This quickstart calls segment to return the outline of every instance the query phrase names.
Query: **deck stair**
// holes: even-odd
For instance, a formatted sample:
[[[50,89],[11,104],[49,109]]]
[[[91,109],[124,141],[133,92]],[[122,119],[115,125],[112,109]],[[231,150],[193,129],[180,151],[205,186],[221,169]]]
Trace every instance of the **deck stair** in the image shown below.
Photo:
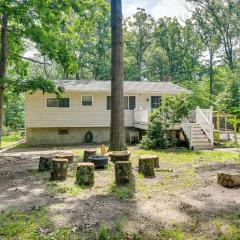
[[[213,129],[211,110],[212,111],[211,107],[208,113],[206,110],[201,110],[199,107],[195,112],[196,116],[194,122],[190,122],[190,120],[186,118],[182,120],[182,129],[186,138],[188,139],[190,149],[195,150],[193,151],[204,150],[209,150],[214,149],[213,138]]]
[[[208,138],[204,132],[199,124],[195,123],[190,123],[192,126],[192,141],[191,146],[194,151],[203,150],[210,150],[214,149],[213,145]]]

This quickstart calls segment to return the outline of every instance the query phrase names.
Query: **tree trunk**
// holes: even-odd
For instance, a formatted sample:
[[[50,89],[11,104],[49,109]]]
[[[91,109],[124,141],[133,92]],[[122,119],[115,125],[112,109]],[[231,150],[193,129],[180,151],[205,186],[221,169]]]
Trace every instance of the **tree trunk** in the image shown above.
[[[76,74],[76,80],[80,80],[80,73],[78,71]]]
[[[111,0],[111,18],[112,40],[112,70],[111,91],[112,101],[111,118],[110,141],[110,151],[126,150],[125,136],[124,115],[124,106],[123,101],[124,97],[123,86],[124,82],[123,63],[123,45],[122,22],[122,4],[121,0]]]
[[[94,164],[92,163],[78,163],[77,167],[76,180],[76,184],[81,186],[82,185],[93,185],[94,183]]]
[[[1,17],[1,23],[2,27],[1,32],[1,43],[0,62],[0,144],[1,146],[2,134],[3,116],[3,111],[4,97],[5,77],[7,64],[8,46],[8,15],[5,13],[3,13]]]
[[[115,180],[117,184],[123,184],[129,182],[130,182],[132,173],[131,168],[131,162],[129,161],[119,161],[115,163]]]
[[[212,50],[210,50],[210,55],[209,70],[209,80],[210,88],[209,86],[210,96],[214,95],[213,94],[213,74],[214,76],[213,67],[213,58],[214,54]]]

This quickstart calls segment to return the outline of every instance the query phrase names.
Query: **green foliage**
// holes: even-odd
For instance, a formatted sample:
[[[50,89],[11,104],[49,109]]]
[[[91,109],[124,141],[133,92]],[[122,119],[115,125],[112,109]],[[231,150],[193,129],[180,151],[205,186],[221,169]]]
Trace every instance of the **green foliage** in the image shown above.
[[[175,97],[165,97],[162,99],[162,103],[160,107],[153,112],[150,116],[150,122],[148,128],[147,134],[145,135],[140,143],[140,147],[143,149],[157,149],[159,148],[164,149],[171,146],[175,145],[175,140],[167,136],[165,131],[169,128],[173,128],[175,124],[179,124],[182,118],[187,115],[190,107],[190,105],[185,96],[177,96]]]
[[[98,236],[98,240],[105,240],[110,239],[110,237],[108,229],[106,225],[101,225],[99,231]]]
[[[171,77],[174,82],[180,83],[184,81],[191,81],[196,73],[199,72],[200,66],[199,58],[202,53],[202,45],[199,37],[196,33],[196,30],[190,20],[186,20],[184,26],[180,24],[177,18],[169,18],[165,17],[158,20],[156,29],[155,33],[156,45],[162,49],[166,55],[167,59],[167,66],[165,66],[167,70],[167,74]]]
[[[24,138],[18,133],[10,135],[6,136],[3,136],[2,138],[1,147],[5,147],[12,144],[17,141],[21,140]]]
[[[13,92],[9,90],[5,93],[4,100],[5,104],[4,105],[4,125],[7,130],[8,131],[3,131],[4,135],[11,129],[16,129],[23,128],[24,126],[24,97],[23,95],[19,95],[13,94]]]
[[[146,77],[145,73],[146,69],[144,67],[147,63],[146,53],[150,46],[153,39],[153,37],[155,22],[153,18],[148,14],[146,13],[145,9],[137,8],[137,12],[133,16],[132,18],[127,18],[125,21],[125,37],[124,39],[126,47],[126,51],[125,51],[127,59],[131,59],[133,61],[126,61],[125,66],[125,73],[129,76],[128,80],[141,80],[142,77]],[[129,73],[130,69],[134,69],[134,74]]]

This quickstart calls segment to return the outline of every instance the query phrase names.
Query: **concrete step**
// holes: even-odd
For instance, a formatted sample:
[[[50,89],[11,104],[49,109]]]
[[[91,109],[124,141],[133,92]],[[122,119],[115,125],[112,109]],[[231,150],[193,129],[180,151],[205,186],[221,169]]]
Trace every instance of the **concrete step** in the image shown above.
[[[207,143],[193,143],[192,145],[196,146],[197,145],[211,145],[211,146],[213,145],[209,142]]]
[[[215,147],[210,144],[209,145],[196,145],[192,147],[193,149],[193,151],[210,150],[213,150],[214,148]]]
[[[199,130],[201,131],[193,131],[192,134],[195,135],[204,135],[203,131]]]
[[[192,144],[196,144],[209,143],[209,140],[206,138],[202,138],[204,139],[192,139]]]
[[[207,138],[206,135],[202,134],[193,134],[192,137],[194,139],[200,139]]]

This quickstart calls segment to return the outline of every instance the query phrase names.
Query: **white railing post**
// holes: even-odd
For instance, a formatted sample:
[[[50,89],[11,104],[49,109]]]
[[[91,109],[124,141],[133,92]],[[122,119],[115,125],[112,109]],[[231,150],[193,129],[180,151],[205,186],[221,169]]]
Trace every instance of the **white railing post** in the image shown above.
[[[213,106],[210,106],[210,122],[212,125],[213,121]]]
[[[200,123],[198,122],[199,120],[198,114],[200,113],[198,113],[199,111],[199,106],[197,106],[196,109],[196,123]]]
[[[190,140],[189,138],[190,151],[192,148],[192,131],[193,133],[192,127],[194,126],[190,125]]]

